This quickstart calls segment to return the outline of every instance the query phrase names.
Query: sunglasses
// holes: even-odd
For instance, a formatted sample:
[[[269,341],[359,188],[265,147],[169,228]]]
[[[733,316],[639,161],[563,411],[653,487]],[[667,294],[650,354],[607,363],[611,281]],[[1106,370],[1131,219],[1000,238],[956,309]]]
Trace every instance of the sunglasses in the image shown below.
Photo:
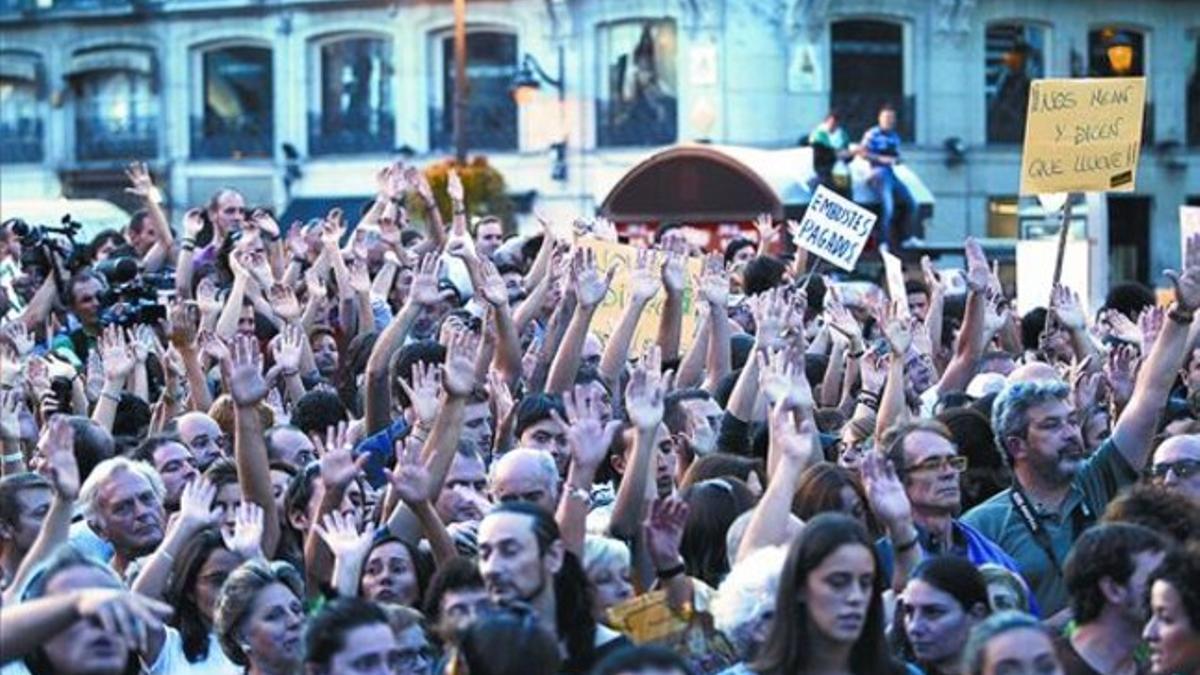
[[[927,459],[908,468],[907,472],[912,473],[930,471],[943,471],[947,466],[958,473],[964,472],[968,466],[968,458],[964,456],[958,455],[956,456],[946,456]]]
[[[1186,459],[1173,462],[1168,462],[1158,463],[1146,470],[1145,474],[1148,479],[1153,480],[1164,480],[1172,470],[1178,479],[1185,480],[1200,472],[1200,460],[1190,459]]]

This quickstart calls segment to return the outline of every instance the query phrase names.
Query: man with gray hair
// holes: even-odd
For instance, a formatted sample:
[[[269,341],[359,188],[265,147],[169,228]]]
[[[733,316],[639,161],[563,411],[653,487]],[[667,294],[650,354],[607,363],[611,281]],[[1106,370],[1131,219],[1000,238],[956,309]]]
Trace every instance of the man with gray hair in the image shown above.
[[[1140,369],[1131,399],[1116,422],[1111,435],[1090,457],[1086,456],[1079,414],[1073,407],[1070,387],[1058,380],[1010,382],[994,401],[992,426],[1001,455],[1013,468],[1014,485],[968,512],[962,519],[996,543],[1017,560],[1047,617],[1067,606],[1068,595],[1063,576],[1063,564],[1076,538],[1095,522],[1113,496],[1122,488],[1136,481],[1148,458],[1157,421],[1183,361],[1194,313],[1200,306],[1200,235],[1188,242],[1186,268],[1183,273],[1167,272],[1175,288],[1176,302]]]
[[[550,514],[555,514],[559,496],[559,474],[554,458],[550,453],[544,450],[528,448],[517,448],[503,455],[493,463],[488,480],[489,491],[494,502],[523,501],[532,502]]]
[[[115,456],[98,464],[80,489],[79,499],[83,515],[92,531],[112,545],[114,552],[111,565],[118,574],[123,575],[130,562],[152,552],[163,540],[165,519],[162,501],[165,491],[161,478],[149,464]]]

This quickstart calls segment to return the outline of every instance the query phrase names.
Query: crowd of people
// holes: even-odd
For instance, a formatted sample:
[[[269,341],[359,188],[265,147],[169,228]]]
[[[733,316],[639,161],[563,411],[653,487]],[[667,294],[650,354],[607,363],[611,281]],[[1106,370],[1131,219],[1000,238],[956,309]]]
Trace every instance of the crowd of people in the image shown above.
[[[0,674],[371,673],[503,675],[830,674],[1200,673],[1200,236],[1187,243],[1184,268],[1166,273],[1175,299],[1165,308],[1140,284],[1114,284],[1103,307],[1089,315],[1072,289],[1056,286],[1043,307],[1019,316],[979,243],[965,242],[965,270],[913,265],[904,295],[813,273],[808,257],[787,241],[788,224],[759,220],[757,241],[734,241],[722,252],[695,250],[685,226],[664,224],[626,269],[601,269],[591,242],[616,239],[610,222],[585,220],[519,237],[486,213],[469,216],[462,183],[452,171],[446,183],[451,223],[443,223],[432,186],[420,169],[393,164],[378,171],[376,197],[361,209],[287,226],[226,188],[170,226],[145,167],[131,166],[129,191],[145,203],[126,228],[76,243],[15,220],[0,227]],[[615,325],[597,324],[617,272],[625,279]],[[656,337],[636,345],[637,326],[648,315],[657,318]],[[703,257],[699,277],[684,272],[691,257]],[[694,334],[684,335],[684,315],[697,317]]]

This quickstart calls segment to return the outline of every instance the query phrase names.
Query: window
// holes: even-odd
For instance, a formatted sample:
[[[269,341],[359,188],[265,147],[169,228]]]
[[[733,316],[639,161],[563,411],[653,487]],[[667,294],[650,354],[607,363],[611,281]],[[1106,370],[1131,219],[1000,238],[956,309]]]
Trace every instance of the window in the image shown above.
[[[518,64],[518,48],[516,36],[509,33],[489,31],[468,32],[466,42],[467,58],[466,71],[468,99],[464,120],[466,140],[469,148],[487,150],[516,150],[518,145],[516,104],[509,92]],[[441,38],[441,71],[437,73],[439,98],[430,109],[430,143],[433,148],[448,149],[453,146],[453,113],[455,85],[454,46],[453,35]]]
[[[318,109],[310,118],[309,153],[314,154],[390,152],[394,146],[394,121],[392,87],[392,41],[378,38],[354,37],[323,44],[318,51],[320,79]]]
[[[272,53],[270,49],[250,46],[235,46],[208,51],[202,55],[202,84],[200,117],[193,121],[192,152],[195,157],[216,158],[271,155],[273,144],[273,100]]]
[[[149,74],[131,70],[119,70],[94,71],[77,79],[78,97],[76,108],[76,147],[78,160],[142,160],[158,156],[157,128],[160,122],[158,100],[152,89]]]
[[[1019,199],[1015,196],[993,196],[988,198],[988,210],[986,228],[988,238],[1001,239],[1017,239],[1019,235]]]
[[[675,23],[668,19],[623,22],[601,28],[599,42],[601,51],[600,60],[602,86],[597,102],[597,146],[647,146],[673,143],[677,137],[678,85],[677,80],[677,39]]]
[[[1023,143],[1030,81],[1044,76],[1045,31],[1040,27],[1018,24],[993,24],[987,28],[985,42],[985,83],[987,114],[987,142],[992,143]]]
[[[33,59],[21,58],[14,55],[0,55],[0,164],[42,161],[43,155],[43,130],[38,108],[38,63]]]
[[[831,108],[838,111],[840,121],[850,139],[855,143],[871,127],[875,125],[879,109],[885,104],[891,104],[897,111],[897,130],[903,139],[911,141],[914,137],[915,98],[905,95],[903,26],[897,23],[869,20],[848,20],[834,23],[831,28],[832,77]]]
[[[1088,77],[1131,77],[1144,76],[1146,72],[1146,46],[1145,35],[1139,31],[1123,28],[1105,27],[1088,32]],[[1151,89],[1147,87],[1147,101],[1143,121],[1142,143],[1152,143],[1154,135],[1154,107],[1150,101]]]

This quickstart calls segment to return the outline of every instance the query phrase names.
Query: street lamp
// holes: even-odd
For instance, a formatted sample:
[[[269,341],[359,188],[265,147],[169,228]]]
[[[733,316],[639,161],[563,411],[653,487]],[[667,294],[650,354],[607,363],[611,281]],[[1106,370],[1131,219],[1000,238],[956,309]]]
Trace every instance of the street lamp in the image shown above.
[[[557,91],[560,108],[560,115],[565,120],[565,81],[564,50],[561,45],[557,51],[558,60],[557,67],[557,77],[551,77],[532,54],[525,53],[520,66],[515,75],[510,88],[515,103],[519,106],[526,106],[533,101],[543,82]],[[563,140],[552,144],[555,155],[555,162],[552,171],[552,179],[564,182],[567,178],[565,127]]]

